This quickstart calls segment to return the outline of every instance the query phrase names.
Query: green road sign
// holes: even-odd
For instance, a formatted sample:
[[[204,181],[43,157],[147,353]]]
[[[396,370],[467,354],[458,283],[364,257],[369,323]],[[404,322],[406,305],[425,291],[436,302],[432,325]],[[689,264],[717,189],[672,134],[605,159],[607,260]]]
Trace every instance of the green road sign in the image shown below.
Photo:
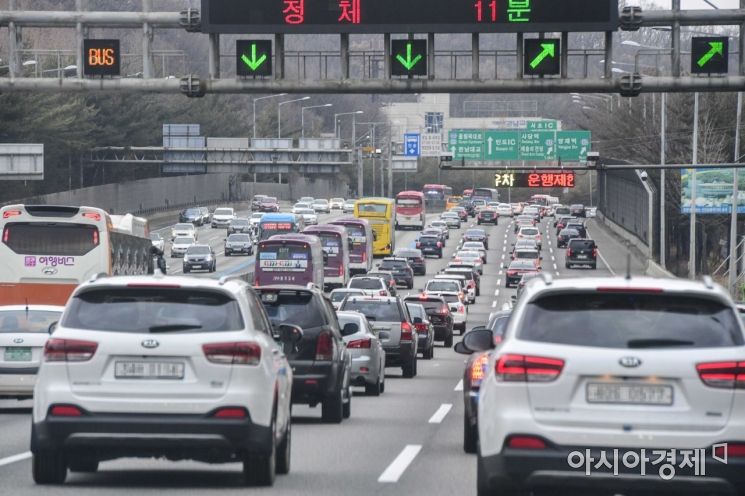
[[[484,132],[481,130],[462,129],[450,131],[449,138],[449,146],[455,160],[484,160]]]
[[[519,138],[520,141],[519,150],[521,160],[551,160],[556,159],[556,131],[519,131]]]
[[[728,37],[692,37],[691,73],[698,74],[720,74],[728,72],[728,61],[729,57],[728,48]]]
[[[270,76],[272,73],[271,61],[272,51],[271,40],[236,40],[236,74],[239,76]]]
[[[591,131],[560,131],[556,133],[556,147],[558,158],[566,162],[582,162],[586,161],[588,151],[590,151],[591,141]]]
[[[513,131],[486,131],[484,139],[484,160],[491,161],[496,161],[519,160],[519,137],[517,132]]]
[[[533,120],[531,121],[527,121],[526,129],[529,130],[558,130],[558,121],[554,120]]]
[[[556,75],[560,73],[560,52],[561,48],[559,39],[544,39],[533,38],[524,40],[524,64],[523,71],[524,75]]]
[[[392,40],[391,45],[392,52],[391,55],[391,73],[395,76],[407,76],[411,75],[426,76],[427,72],[426,56],[427,54],[427,44],[426,40]]]

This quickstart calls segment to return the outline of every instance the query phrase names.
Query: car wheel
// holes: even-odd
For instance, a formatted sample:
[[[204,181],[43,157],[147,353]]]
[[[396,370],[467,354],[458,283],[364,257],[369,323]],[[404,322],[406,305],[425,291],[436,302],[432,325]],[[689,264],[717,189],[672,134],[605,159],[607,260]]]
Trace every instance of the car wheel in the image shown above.
[[[438,255],[438,258],[441,259],[443,258],[443,255],[441,251]]]
[[[466,330],[466,323],[463,323],[460,327],[459,329],[460,333],[461,336],[465,334]]]
[[[188,267],[184,267],[183,269],[183,273],[185,273],[185,274],[190,272],[190,269]]]
[[[69,467],[70,472],[83,473],[94,473],[98,471],[99,462],[94,460],[78,460],[74,461],[69,461]]]
[[[477,452],[478,435],[478,431],[476,426],[471,426],[465,414],[464,417],[464,426],[463,445],[465,453],[473,454]]]
[[[347,419],[351,417],[351,412],[352,396],[351,386],[347,386],[346,393],[346,399],[347,399],[346,403],[343,403],[343,419]]]
[[[271,425],[271,432],[272,430],[270,452],[267,454],[248,454],[244,456],[243,465],[243,471],[245,483],[252,486],[273,486],[276,475],[276,457],[277,453],[276,446],[276,419],[273,417]]]
[[[381,386],[381,380],[379,376],[375,384],[365,384],[365,391],[366,395],[371,396],[379,396],[382,391]]]
[[[282,475],[288,474],[290,472],[291,452],[291,422],[288,418],[288,424],[282,440],[277,449],[276,472]]]
[[[452,332],[445,337],[444,343],[444,347],[447,348],[452,348],[453,344],[453,334]]]
[[[227,257],[231,256],[230,252],[226,251],[225,251],[224,255]]]
[[[431,343],[429,347],[425,350],[424,357],[425,359],[430,360],[434,358],[434,343]]]
[[[403,375],[404,378],[413,378],[416,374],[416,356],[414,355],[409,361],[410,362],[402,367]]]
[[[413,280],[411,281],[407,284],[407,289],[411,290],[412,288],[413,290],[414,284]]]
[[[341,423],[343,416],[343,389],[340,389],[338,393],[326,398],[322,403],[322,420],[327,423]]]
[[[41,453],[34,453],[32,457],[32,472],[33,478],[36,484],[63,484],[67,475],[67,468],[63,455],[57,451],[49,451]]]
[[[565,263],[565,267],[568,269],[572,268],[571,267],[569,263]]]

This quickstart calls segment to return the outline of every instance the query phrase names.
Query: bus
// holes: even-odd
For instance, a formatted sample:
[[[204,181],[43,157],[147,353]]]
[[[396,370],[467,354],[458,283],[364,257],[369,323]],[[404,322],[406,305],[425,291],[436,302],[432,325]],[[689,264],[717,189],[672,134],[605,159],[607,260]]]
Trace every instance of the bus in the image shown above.
[[[350,261],[349,254],[351,243],[344,226],[328,224],[319,224],[319,225],[307,227],[302,233],[305,234],[316,236],[320,239],[322,248],[327,256],[324,269],[324,289],[328,291],[333,289],[346,287],[349,277],[349,265]]]
[[[305,227],[302,216],[286,213],[264,213],[258,224],[259,232],[259,241],[265,240],[275,235],[297,233],[301,232]]]
[[[530,197],[530,202],[546,207],[550,207],[551,206],[559,203],[559,199],[560,198],[544,194],[536,194]]]
[[[80,284],[101,273],[108,275],[140,275],[153,273],[152,242],[149,238],[149,227],[146,219],[125,215],[110,215],[100,208],[80,206],[23,205],[7,205],[0,209],[0,229],[2,236],[0,247],[0,303],[7,305],[22,304],[65,305],[73,290]]]
[[[323,288],[324,278],[324,264],[325,258],[320,239],[316,236],[295,233],[275,235],[270,238],[259,242],[255,259],[255,286],[286,284],[305,286],[312,283],[319,288]]]
[[[365,274],[373,268],[373,245],[374,235],[370,223],[365,219],[350,217],[344,217],[330,222],[331,224],[343,226],[347,231],[352,247],[350,253],[350,275]]]
[[[396,194],[396,229],[412,228],[422,230],[425,226],[426,218],[424,194],[416,191],[404,191]]]
[[[474,188],[471,195],[471,199],[482,199],[486,200],[487,204],[490,202],[499,202],[499,194],[497,190],[493,188]]]
[[[461,205],[463,198],[462,196],[454,196],[447,197],[446,201],[445,210],[448,211],[453,208]]]
[[[395,204],[393,199],[385,198],[364,198],[356,201],[354,213],[355,217],[366,219],[370,222],[374,234],[373,249],[373,256],[390,256],[395,250],[395,225],[396,221]]]
[[[462,195],[463,198],[470,198],[473,192],[473,189],[464,189]]]
[[[446,185],[438,184],[424,184],[422,192],[424,194],[426,201],[436,201],[444,203],[448,196],[452,196],[453,192],[452,188]]]

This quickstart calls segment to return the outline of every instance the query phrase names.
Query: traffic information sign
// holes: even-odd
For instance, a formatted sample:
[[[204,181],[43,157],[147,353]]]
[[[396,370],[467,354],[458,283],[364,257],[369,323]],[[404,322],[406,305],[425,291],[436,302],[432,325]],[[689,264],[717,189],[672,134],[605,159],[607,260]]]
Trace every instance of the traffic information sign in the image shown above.
[[[202,32],[215,33],[380,33],[403,32],[413,33],[530,32],[573,32],[614,31],[619,27],[618,0],[477,0],[465,2],[454,2],[446,0],[331,0],[322,2],[306,0],[202,0]]]
[[[720,74],[728,72],[728,37],[693,37],[691,41],[692,52],[691,53],[691,73],[696,74]]]
[[[272,45],[270,40],[236,40],[236,73],[240,76],[270,76],[272,73]]]
[[[453,155],[453,160],[484,161],[505,161],[516,160],[537,161],[560,160],[566,162],[584,162],[591,147],[591,131],[517,130],[477,130],[461,129],[451,131],[449,138],[449,148]]]
[[[524,62],[523,75],[558,75],[560,72],[560,59],[561,43],[559,39],[528,39],[524,40]]]
[[[573,188],[575,185],[575,173],[571,171],[560,171],[558,172],[499,172],[495,174],[495,187],[513,187],[536,188],[553,188],[557,187],[564,188]]]
[[[83,46],[84,64],[83,73],[87,76],[116,76],[120,75],[120,43],[118,39],[85,39]]]

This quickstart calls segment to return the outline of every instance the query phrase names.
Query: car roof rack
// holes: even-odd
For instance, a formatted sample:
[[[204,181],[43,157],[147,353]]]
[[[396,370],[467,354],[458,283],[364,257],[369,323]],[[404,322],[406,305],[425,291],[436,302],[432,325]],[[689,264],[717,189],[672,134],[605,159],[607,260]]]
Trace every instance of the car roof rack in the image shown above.
[[[710,275],[707,275],[703,276],[703,282],[707,289],[714,289],[714,284],[713,280]]]
[[[99,272],[99,273],[93,275],[89,280],[90,283],[95,282],[100,279],[104,278],[109,277],[107,273],[103,272]]]

